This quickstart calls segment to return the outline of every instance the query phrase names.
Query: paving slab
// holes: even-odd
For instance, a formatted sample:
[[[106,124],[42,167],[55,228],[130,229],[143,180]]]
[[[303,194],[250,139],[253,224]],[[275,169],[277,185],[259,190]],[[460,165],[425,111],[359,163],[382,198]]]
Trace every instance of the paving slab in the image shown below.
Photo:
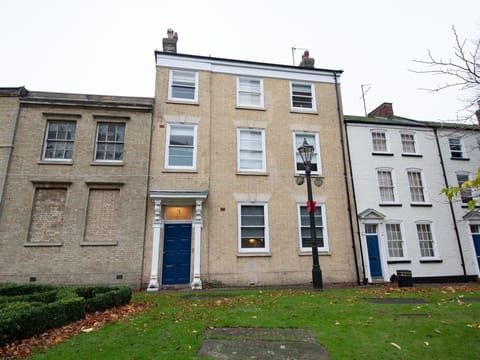
[[[371,303],[384,304],[424,304],[429,303],[423,299],[419,298],[371,298],[365,300]]]
[[[268,360],[272,359],[279,360],[329,360],[330,357],[323,347],[317,343],[315,333],[307,329],[275,328],[207,328],[204,333],[206,338],[203,342],[197,355],[203,357],[214,359],[263,359]]]

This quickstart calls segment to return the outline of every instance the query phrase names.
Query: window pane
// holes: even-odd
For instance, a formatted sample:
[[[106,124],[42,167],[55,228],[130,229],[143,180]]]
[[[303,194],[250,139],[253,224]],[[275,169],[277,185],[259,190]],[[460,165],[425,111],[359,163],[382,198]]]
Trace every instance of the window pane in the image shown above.
[[[414,135],[410,134],[401,134],[401,138],[403,150],[404,153],[415,153],[415,144]]]
[[[43,158],[46,159],[58,160],[67,159],[72,159],[73,153],[73,145],[75,134],[75,129],[76,125],[75,122],[63,121],[48,121],[46,135]]]
[[[172,74],[171,90],[171,94],[172,98],[191,100],[195,100],[196,76],[196,72],[180,71],[173,71]]]
[[[387,150],[386,136],[385,133],[379,132],[373,132],[372,135],[373,150],[376,152],[386,152]]]
[[[264,206],[252,205],[242,205],[240,209],[241,213],[240,215],[241,219],[240,229],[241,233],[241,248],[265,248],[265,227]]]
[[[311,85],[303,84],[292,84],[292,106],[299,108],[313,108],[312,101],[312,90]]]
[[[402,257],[404,256],[403,252],[402,237],[401,233],[400,224],[386,224],[387,239],[389,255],[391,257]]]
[[[430,257],[434,256],[433,241],[433,239],[431,231],[430,224],[417,224],[417,230],[419,241],[421,256],[424,257]]]
[[[300,206],[300,229],[302,240],[302,248],[312,247],[312,242],[310,220],[310,215],[307,211],[306,206]],[[314,214],[317,244],[317,247],[324,247],[323,221],[322,210],[322,206],[317,206]]]
[[[97,123],[97,140],[96,145],[95,160],[118,161],[123,160],[124,144],[125,124],[117,123]]]
[[[393,185],[392,176],[390,171],[378,171],[377,176],[378,174],[379,188],[380,192],[381,200],[387,202],[391,202],[395,201]]]
[[[314,134],[295,134],[295,147],[296,167],[297,171],[305,171],[305,166],[301,157],[297,149],[302,146],[305,139],[308,144],[315,146],[314,150],[314,154],[312,157],[311,172],[318,172],[318,153],[316,137]]]
[[[175,147],[170,147],[169,154],[169,165],[174,166],[193,166],[193,148]]]
[[[425,200],[422,180],[421,175],[421,173],[416,171],[408,171],[407,174],[410,188],[411,196],[411,200],[414,202],[425,202]]]

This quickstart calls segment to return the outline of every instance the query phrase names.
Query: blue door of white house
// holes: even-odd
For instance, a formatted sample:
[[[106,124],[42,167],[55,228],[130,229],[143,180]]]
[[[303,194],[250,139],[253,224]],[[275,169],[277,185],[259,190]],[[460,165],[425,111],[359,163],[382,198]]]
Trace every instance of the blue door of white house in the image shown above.
[[[471,227],[472,237],[475,249],[477,260],[479,268],[480,268],[480,225],[471,225]]]
[[[377,231],[377,224],[365,224],[365,228],[367,247],[368,254],[369,260],[369,264],[371,277],[382,277],[382,273],[379,247]]]
[[[190,283],[191,246],[191,241],[192,227],[191,223],[169,224],[165,224],[164,233],[163,263],[162,270],[162,285],[186,284]]]

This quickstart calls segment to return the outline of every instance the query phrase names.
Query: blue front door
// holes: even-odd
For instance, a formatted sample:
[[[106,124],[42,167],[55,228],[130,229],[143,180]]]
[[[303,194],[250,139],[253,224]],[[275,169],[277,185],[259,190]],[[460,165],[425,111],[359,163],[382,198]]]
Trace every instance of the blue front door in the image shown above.
[[[382,272],[381,265],[379,248],[377,230],[377,224],[366,224],[365,226],[366,232],[367,252],[368,250],[369,264],[371,277],[382,277]]]
[[[192,224],[165,224],[163,256],[162,279],[162,285],[184,284],[188,284],[190,280],[191,248],[191,242]]]
[[[477,260],[479,268],[480,268],[480,226],[478,225],[471,225],[472,235],[472,237],[475,249]]]

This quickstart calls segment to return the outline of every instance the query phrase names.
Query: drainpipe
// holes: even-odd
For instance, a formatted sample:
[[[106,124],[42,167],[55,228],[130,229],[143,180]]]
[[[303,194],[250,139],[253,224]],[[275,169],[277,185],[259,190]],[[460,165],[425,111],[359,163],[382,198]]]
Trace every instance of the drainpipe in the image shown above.
[[[150,122],[149,131],[150,135],[149,140],[148,163],[146,176],[147,180],[145,198],[146,196],[145,206],[145,210],[144,215],[145,213],[144,226],[144,236],[142,254],[142,264],[141,268],[140,277],[139,289],[142,290],[142,285],[144,273],[145,259],[145,254],[147,238],[146,235],[147,235],[148,213],[149,201],[150,201],[149,197],[150,183],[150,173],[152,150],[152,142],[154,127],[154,119],[153,121],[155,106],[155,97],[152,104],[152,110],[150,118]]]
[[[467,276],[462,248],[459,234],[455,215],[453,205],[451,200],[449,200],[449,205],[452,216],[454,228],[461,259],[461,264],[463,271],[464,281],[467,281]],[[441,166],[445,184],[446,187],[449,187],[445,167],[437,133],[437,129],[433,128],[434,133]]]
[[[337,108],[339,130],[340,136],[340,140],[342,152],[343,168],[346,190],[347,202],[347,206],[349,217],[349,223],[352,240],[352,247],[354,256],[357,284],[360,285],[360,276],[359,272],[358,265],[357,253],[355,243],[355,238],[352,219],[352,214],[350,196],[349,186],[347,172],[347,168],[346,159],[344,138],[343,133],[343,121],[341,113],[340,104],[340,97],[339,93],[337,77],[337,73],[334,72],[335,87]],[[363,255],[362,257],[362,268],[365,280],[365,270],[363,262]]]

